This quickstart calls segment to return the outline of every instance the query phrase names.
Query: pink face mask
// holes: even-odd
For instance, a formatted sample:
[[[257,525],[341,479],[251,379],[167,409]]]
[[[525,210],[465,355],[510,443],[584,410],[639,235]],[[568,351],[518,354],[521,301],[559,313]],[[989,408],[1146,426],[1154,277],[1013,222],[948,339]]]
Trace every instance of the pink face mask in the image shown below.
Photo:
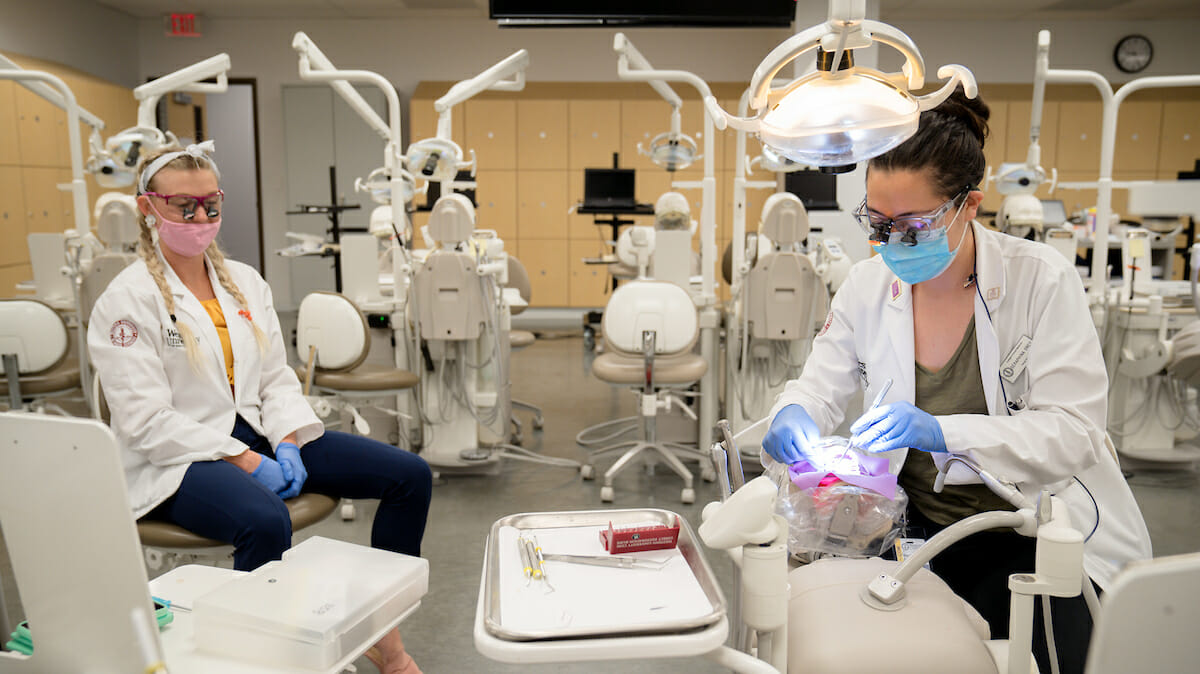
[[[205,223],[171,221],[166,219],[151,203],[150,207],[158,224],[158,234],[162,243],[176,253],[184,257],[194,257],[203,253],[216,237],[219,231],[221,223],[220,218]],[[147,223],[153,225],[153,221]]]

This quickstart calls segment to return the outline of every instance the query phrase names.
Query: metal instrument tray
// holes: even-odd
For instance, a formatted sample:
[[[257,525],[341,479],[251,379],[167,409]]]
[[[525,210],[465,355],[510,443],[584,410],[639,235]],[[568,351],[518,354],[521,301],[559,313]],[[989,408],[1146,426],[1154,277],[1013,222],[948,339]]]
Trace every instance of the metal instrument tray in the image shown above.
[[[487,631],[497,638],[514,641],[552,640],[602,636],[607,637],[684,632],[709,626],[725,617],[726,607],[724,597],[712,571],[698,546],[696,536],[685,518],[667,510],[649,508],[564,512],[526,513],[514,514],[496,521],[490,532],[485,553],[484,608],[484,625]],[[542,630],[522,629],[504,625],[501,618],[501,587],[498,545],[501,527],[513,527],[519,530],[556,529],[575,527],[629,526],[653,522],[674,527],[677,516],[680,524],[677,548],[689,567],[712,610],[701,616],[669,622],[638,623],[625,621],[599,626],[568,626]]]

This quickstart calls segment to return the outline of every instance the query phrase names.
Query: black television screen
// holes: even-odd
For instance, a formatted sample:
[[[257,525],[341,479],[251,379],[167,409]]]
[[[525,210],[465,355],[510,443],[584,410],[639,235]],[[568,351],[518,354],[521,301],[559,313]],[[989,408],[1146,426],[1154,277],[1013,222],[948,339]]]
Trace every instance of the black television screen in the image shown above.
[[[691,0],[685,3],[674,0],[574,0],[569,2],[562,0],[489,0],[489,18],[501,21],[500,26],[598,26],[619,25],[789,27],[793,21],[796,5],[795,0],[741,0],[737,3],[726,0]]]
[[[610,169],[586,168],[584,178],[584,203],[585,207],[622,206],[633,206],[635,202],[635,169]]]
[[[810,170],[804,170],[785,173],[785,190],[799,197],[807,210],[838,210],[836,183],[836,175]]]

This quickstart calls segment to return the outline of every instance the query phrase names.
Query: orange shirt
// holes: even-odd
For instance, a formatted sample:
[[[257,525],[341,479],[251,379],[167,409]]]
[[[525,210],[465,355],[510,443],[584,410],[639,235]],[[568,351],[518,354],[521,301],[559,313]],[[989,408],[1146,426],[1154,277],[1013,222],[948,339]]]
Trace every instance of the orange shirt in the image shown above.
[[[234,375],[233,352],[226,321],[218,299],[200,301],[213,322],[222,346],[227,376],[231,389],[234,385]]]

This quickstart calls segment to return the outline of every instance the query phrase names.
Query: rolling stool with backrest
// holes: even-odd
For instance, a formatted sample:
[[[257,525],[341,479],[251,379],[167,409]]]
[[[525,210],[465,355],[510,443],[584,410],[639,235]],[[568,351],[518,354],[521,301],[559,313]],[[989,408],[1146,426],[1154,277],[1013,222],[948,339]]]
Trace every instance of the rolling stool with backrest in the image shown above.
[[[305,297],[299,308],[297,320],[297,351],[306,362],[296,370],[308,394],[312,391],[329,396],[335,401],[335,407],[349,414],[353,419],[352,429],[365,436],[370,432],[369,426],[350,402],[368,403],[376,399],[399,396],[416,386],[419,380],[416,374],[396,367],[364,364],[371,346],[369,330],[365,317],[352,300],[338,293],[316,292]],[[343,500],[342,519],[354,519],[354,509],[349,500]],[[389,414],[394,412],[378,408]]]
[[[687,291],[669,282],[641,279],[628,282],[615,290],[605,309],[601,327],[608,350],[592,363],[592,373],[608,383],[632,386],[639,394],[638,412],[642,434],[640,439],[622,442],[589,452],[588,462],[580,469],[585,480],[594,476],[592,461],[606,454],[623,452],[617,462],[605,472],[601,495],[602,502],[613,501],[613,480],[618,473],[639,457],[664,463],[685,481],[680,499],[685,503],[694,503],[693,475],[679,457],[699,460],[704,477],[714,474],[709,457],[692,446],[656,439],[656,420],[659,411],[676,404],[688,411],[675,389],[693,384],[705,374],[708,365],[702,357],[691,352],[698,334],[698,320],[695,306]]]
[[[9,409],[22,409],[28,405],[35,411],[50,410],[63,414],[67,413],[46,400],[81,388],[81,378],[78,360],[69,356],[72,344],[71,334],[61,315],[49,305],[38,299],[0,299],[0,354],[3,360],[3,370],[0,374],[0,396],[6,397]]]

